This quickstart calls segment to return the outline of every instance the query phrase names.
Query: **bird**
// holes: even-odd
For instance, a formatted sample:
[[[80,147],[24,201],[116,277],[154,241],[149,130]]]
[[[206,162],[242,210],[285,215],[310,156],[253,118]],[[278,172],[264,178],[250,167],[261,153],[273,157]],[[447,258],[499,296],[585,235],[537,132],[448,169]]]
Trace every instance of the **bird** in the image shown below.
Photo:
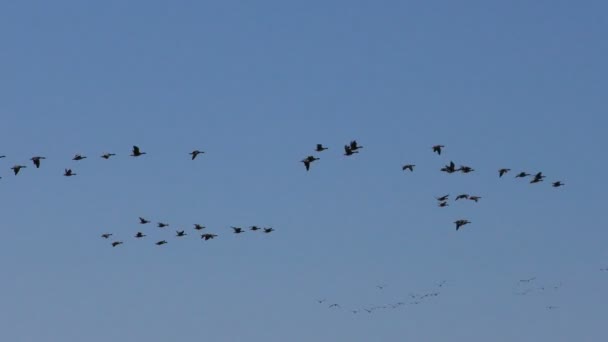
[[[462,194],[458,195],[455,199],[455,200],[464,199],[469,199],[469,195],[467,194]]]
[[[35,156],[31,158],[31,159],[36,167],[37,168],[41,167],[40,166],[40,163],[42,159],[46,159],[45,157],[39,156]]]
[[[139,147],[134,145],[132,149],[132,153],[131,156],[136,157],[138,157],[144,154],[146,154],[146,152],[141,152]]]
[[[336,303],[329,305],[329,308],[335,307],[339,308],[341,306],[338,304],[334,304]]]
[[[160,245],[158,246],[162,245],[167,244],[167,241],[166,240],[162,240],[157,242],[156,241],[156,245]]]
[[[505,174],[509,172],[512,169],[506,168],[501,168],[503,169],[499,169],[499,177],[501,177]]]
[[[232,227],[234,233],[237,234],[243,233],[245,231],[242,228],[238,227],[231,226],[231,229]]]
[[[329,148],[325,147],[321,144],[316,144],[316,148],[315,151],[317,152],[321,152],[328,149]]]
[[[309,156],[304,159],[300,161],[303,162],[305,166],[307,171],[309,170],[310,166],[311,163],[315,161],[320,159],[313,156]]]
[[[105,154],[101,155],[101,158],[103,158],[107,160],[108,159],[112,156],[116,156],[115,155],[114,153],[103,153]]]
[[[11,168],[14,172],[15,175],[17,175],[22,168],[26,168],[26,166],[22,165],[16,165]]]
[[[530,174],[525,172],[521,172],[514,177],[516,178],[523,178],[529,176],[530,176]]]
[[[437,205],[440,207],[446,207],[450,205],[446,202],[441,202]]]
[[[0,155],[0,159],[3,158],[7,157],[4,155]]]
[[[105,233],[101,235],[101,237],[107,239],[114,234],[110,233]]]
[[[564,183],[560,181],[555,181],[557,182],[553,182],[552,185],[554,187],[559,187],[564,186]]]
[[[194,229],[197,230],[201,230],[205,228],[206,227],[199,224],[194,224]]]
[[[145,219],[141,217],[139,217],[140,224],[145,224],[150,223],[150,221]]]
[[[82,160],[87,158],[88,157],[78,154],[77,154],[71,159],[77,161]]]
[[[137,232],[135,236],[135,238],[142,238],[146,236],[146,235],[141,232]]]
[[[208,240],[212,239],[218,236],[215,234],[202,234],[201,237],[201,239]]]
[[[178,237],[182,237],[186,235],[187,235],[184,230],[178,231],[180,230],[176,231],[176,236]]]
[[[259,227],[254,225],[250,227],[251,232],[252,231],[256,231],[262,229]]]
[[[124,243],[121,241],[116,241],[112,242],[112,247],[115,247],[122,244]]]
[[[355,153],[359,153],[359,151],[356,151],[352,150],[352,148],[347,145],[345,145],[344,148],[345,152],[344,155],[347,156],[353,155]]]
[[[75,173],[70,169],[65,169],[64,172],[64,176],[68,177],[78,175]]]
[[[538,173],[534,175],[534,177],[530,182],[531,184],[534,183],[542,182],[543,180],[546,176],[542,175],[542,172],[538,172]]]
[[[448,199],[449,195],[450,194],[446,194],[446,195],[440,197],[436,197],[437,200],[441,202],[446,201]]]
[[[463,173],[470,173],[470,172],[474,171],[474,169],[468,166],[460,166],[460,168],[456,171],[461,171]]]
[[[433,151],[434,152],[435,152],[439,155],[441,155],[442,149],[446,146],[442,145],[435,145],[432,147]]]
[[[453,161],[450,161],[450,164],[445,166],[441,169],[440,169],[441,171],[449,173],[453,173],[457,171],[455,167],[455,165]]]
[[[407,165],[403,165],[402,168],[403,171],[408,170],[410,170],[410,172],[413,172],[415,165],[416,164],[405,164]]]
[[[479,199],[481,199],[481,196],[469,196],[469,198],[468,199],[473,201],[478,202]]]
[[[200,154],[206,153],[204,151],[196,150],[195,150],[190,153],[188,153],[192,156],[191,159],[193,160]]]
[[[159,228],[163,228],[169,226],[169,224],[161,222],[158,222],[157,227]]]
[[[461,219],[454,222],[456,225],[456,230],[459,230],[460,227],[465,225],[471,223],[471,222],[465,219]]]
[[[270,233],[274,231],[274,229],[270,227],[271,228],[266,228],[262,229],[264,230],[264,233]]]
[[[353,151],[355,151],[361,148],[363,148],[363,146],[358,145],[357,141],[356,140],[352,140],[349,145],[350,145],[350,149]]]

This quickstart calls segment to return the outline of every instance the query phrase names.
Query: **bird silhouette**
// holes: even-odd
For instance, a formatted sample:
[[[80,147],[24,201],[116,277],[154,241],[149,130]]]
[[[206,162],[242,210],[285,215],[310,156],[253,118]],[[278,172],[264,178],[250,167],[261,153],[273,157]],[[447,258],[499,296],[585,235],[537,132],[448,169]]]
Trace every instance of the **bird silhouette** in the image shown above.
[[[325,147],[321,144],[316,144],[316,148],[315,151],[317,152],[321,152],[328,149],[329,148]]]
[[[101,155],[101,158],[103,158],[107,160],[108,159],[111,157],[117,155],[113,153],[103,153],[105,154]]]
[[[450,161],[450,164],[445,166],[439,170],[449,173],[453,173],[456,172],[456,168],[454,162],[452,161]]]
[[[274,231],[274,229],[272,228],[264,228],[263,231],[264,229],[264,233],[270,233]]]
[[[208,240],[212,239],[218,236],[215,234],[202,234],[201,237],[201,239]]]
[[[482,198],[479,196],[469,196],[469,198],[467,199],[477,202]]]
[[[532,175],[530,174],[525,172],[521,172],[519,173],[514,177],[517,178],[522,178]]]
[[[232,228],[234,233],[237,234],[243,233],[245,231],[240,227],[233,227],[232,225],[231,229]]]
[[[446,195],[440,197],[436,197],[437,200],[441,202],[446,201],[448,199],[449,195],[450,194],[446,194]]]
[[[146,152],[141,152],[139,147],[134,145],[132,149],[132,153],[131,156],[136,157],[138,157],[144,154],[146,154]]]
[[[197,230],[201,230],[205,228],[206,227],[199,224],[194,224],[194,229]]]
[[[4,155],[0,155],[0,159],[3,158],[7,157]]]
[[[542,175],[542,172],[538,172],[533,178],[530,182],[531,184],[535,183],[542,182],[545,177],[546,176]]]
[[[87,158],[86,156],[78,154],[77,154],[71,159],[77,161],[82,160]]]
[[[156,245],[160,246],[161,245],[167,244],[167,241],[166,240],[163,240],[156,242]]]
[[[433,151],[434,152],[435,152],[439,155],[441,155],[442,151],[442,149],[446,146],[442,145],[435,145],[432,147]]]
[[[446,207],[450,205],[446,202],[441,202],[437,205],[440,207]]]
[[[169,226],[169,224],[161,222],[158,222],[157,227],[159,228],[163,228]]]
[[[178,237],[182,237],[187,235],[184,230],[178,231],[180,230],[176,231],[176,236]]]
[[[312,162],[313,162],[320,159],[313,156],[309,156],[307,157],[300,162],[304,163],[306,170],[308,171]]]
[[[150,223],[150,221],[145,219],[141,217],[139,217],[140,224],[145,224]]]
[[[114,234],[110,233],[105,233],[101,235],[101,237],[107,239]]]
[[[407,170],[411,170],[409,171],[412,172],[414,171],[415,164],[405,164],[407,165],[403,165],[402,168],[403,171]]]
[[[460,227],[461,227],[467,224],[471,223],[471,222],[465,219],[461,219],[454,222],[456,225],[456,230],[458,231]]]
[[[505,174],[509,172],[512,169],[506,168],[501,168],[503,169],[499,169],[499,177],[501,177]]]
[[[552,185],[554,187],[559,187],[564,186],[564,183],[560,181],[555,181],[557,182],[553,182]]]
[[[16,176],[20,171],[22,168],[26,168],[26,166],[22,165],[16,165],[11,168]]]
[[[358,145],[357,141],[356,140],[352,140],[349,145],[350,149],[353,151],[355,151],[361,148],[363,148],[363,146]]]
[[[254,225],[250,227],[251,232],[252,231],[256,231],[262,229],[259,227]]]
[[[192,156],[191,159],[193,160],[200,154],[206,153],[205,152],[197,150],[195,150],[190,153],[188,153]]]
[[[464,199],[468,199],[469,197],[469,195],[467,194],[462,194],[458,195],[455,199],[456,200]]]
[[[354,151],[350,146],[346,145],[344,147],[345,152],[344,155],[346,156],[350,156],[354,154],[355,153],[359,153],[359,151]]]
[[[31,159],[36,168],[39,168],[42,159],[46,159],[45,157],[39,156],[35,156],[31,158]]]
[[[64,176],[68,177],[78,175],[75,173],[70,169],[65,169],[64,172]]]
[[[141,232],[137,232],[135,236],[135,238],[142,238],[146,236],[146,235]]]
[[[459,171],[463,173],[469,173],[474,171],[474,169],[468,166],[460,166],[460,168],[456,171]]]
[[[112,247],[115,247],[124,243],[121,241],[115,241],[111,243]]]

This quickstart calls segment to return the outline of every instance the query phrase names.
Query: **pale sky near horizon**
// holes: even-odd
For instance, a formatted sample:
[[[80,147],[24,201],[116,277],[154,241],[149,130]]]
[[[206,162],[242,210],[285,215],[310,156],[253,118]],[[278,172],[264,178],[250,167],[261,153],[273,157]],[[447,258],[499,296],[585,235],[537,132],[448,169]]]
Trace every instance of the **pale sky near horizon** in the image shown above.
[[[0,205],[2,212],[0,307],[0,340],[5,341],[417,341],[604,341],[608,299],[608,258],[605,207],[605,156],[608,3],[601,1],[254,1],[57,1],[4,2],[0,7],[0,156]],[[444,174],[438,170],[450,161],[474,167],[471,174]],[[548,177],[540,185],[513,177],[518,171],[541,172]],[[235,236],[229,226],[274,226],[272,234],[248,231]],[[355,138],[364,146],[356,156],[344,157],[342,146]],[[202,223],[218,238],[203,242],[192,224]],[[479,203],[452,200],[459,192],[482,196]],[[311,154],[320,157],[307,173],[300,160]],[[435,196],[452,196],[448,208],[438,208]],[[466,218],[473,222],[456,232],[453,221]],[[128,156],[134,144],[148,154],[138,158]],[[395,309],[362,310],[404,301]],[[435,143],[447,146],[440,157],[430,149]],[[16,164],[28,165],[16,177],[9,168]],[[194,148],[207,152],[192,161],[188,155]],[[46,156],[37,170],[28,158]],[[409,296],[436,292],[440,295],[421,300]],[[413,173],[401,171],[402,164],[417,164]],[[98,158],[104,151],[118,154],[108,161]],[[330,150],[314,153],[316,143],[324,143]],[[499,179],[497,169],[509,167],[512,172]],[[64,168],[72,168],[78,176],[62,177]],[[138,216],[153,220],[151,225],[138,225]],[[83,162],[70,160],[77,153],[89,156]],[[152,225],[161,220],[171,225],[163,230]],[[189,236],[176,238],[175,229],[185,229]],[[139,230],[149,235],[138,241],[132,236]],[[566,186],[555,189],[549,183],[559,180]],[[109,241],[99,236],[106,232],[115,234]],[[125,244],[111,248],[114,237]],[[153,245],[164,238],[168,245]]]

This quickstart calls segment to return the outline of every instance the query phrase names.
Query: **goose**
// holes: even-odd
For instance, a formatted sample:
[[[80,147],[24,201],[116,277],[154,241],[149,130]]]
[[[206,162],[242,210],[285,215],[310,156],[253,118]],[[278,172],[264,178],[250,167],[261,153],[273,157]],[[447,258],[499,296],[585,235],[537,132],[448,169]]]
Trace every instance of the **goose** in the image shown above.
[[[141,232],[137,232],[135,236],[135,238],[142,238],[146,236],[146,235]]]
[[[201,239],[208,240],[212,239],[218,236],[215,234],[202,234],[201,237]]]
[[[158,222],[157,227],[159,228],[163,228],[169,226],[169,224],[161,222]]]
[[[501,168],[503,169],[499,169],[499,177],[501,177],[505,174],[509,172],[512,169],[506,168]]]
[[[40,167],[41,160],[47,158],[40,156],[35,156],[30,159],[31,160],[32,160],[34,165],[38,168]]]
[[[477,202],[478,202],[479,199],[481,199],[481,196],[471,196],[467,199]]]
[[[471,223],[471,222],[465,219],[461,219],[454,222],[456,225],[456,230],[458,231],[460,227],[461,227],[467,224]]]
[[[112,247],[115,247],[124,243],[121,241],[115,241],[111,243]]]
[[[145,224],[150,223],[150,221],[143,218],[144,217],[139,217],[140,224]]]
[[[26,166],[22,165],[16,165],[11,168],[13,171],[16,176],[22,168],[26,168]]]
[[[263,231],[264,229],[264,233],[270,233],[274,231],[274,229],[270,227],[268,228],[264,228]]]
[[[302,160],[301,159],[302,164],[303,162],[305,166],[307,171],[309,170],[311,163],[315,161],[320,159],[313,156],[309,156]]]
[[[110,233],[105,233],[101,235],[101,237],[107,239],[114,234]]]
[[[103,158],[107,160],[108,159],[111,157],[117,155],[113,153],[103,153],[105,154],[101,155],[101,158]]]
[[[131,156],[136,157],[138,157],[144,154],[146,154],[146,152],[141,152],[139,147],[134,145],[133,147]]]
[[[194,224],[194,229],[197,230],[201,230],[205,228],[206,227],[199,224]]]
[[[70,169],[65,169],[64,172],[64,176],[68,177],[78,175],[75,173]]]
[[[455,200],[464,199],[469,199],[469,195],[467,194],[462,194],[458,195],[455,199]]]
[[[328,149],[329,148],[325,147],[321,144],[316,144],[316,148],[315,151],[320,152],[321,152]]]
[[[204,151],[196,150],[195,150],[190,153],[188,153],[192,156],[191,159],[193,160],[200,154],[206,153]]]
[[[77,154],[71,159],[77,161],[82,160],[87,158],[87,157],[80,154]]]
[[[441,202],[444,201],[446,201],[448,199],[449,195],[450,194],[446,194],[446,195],[440,197],[436,197],[437,200]]]
[[[461,171],[463,173],[469,173],[473,171],[474,171],[474,169],[468,166],[462,166],[456,171]]]
[[[176,236],[178,237],[182,237],[187,235],[184,230],[178,231],[180,230],[176,231]]]
[[[441,202],[437,205],[440,207],[446,207],[450,205],[446,202]]]
[[[231,229],[232,227],[234,233],[237,234],[243,233],[244,231],[241,227],[237,227],[231,226]]]
[[[345,145],[344,148],[345,152],[344,155],[347,156],[353,155],[355,153],[359,153],[359,151],[356,151],[352,150],[352,148],[347,145]]]
[[[532,175],[530,174],[525,172],[521,172],[519,173],[514,177],[517,178],[522,178]]]
[[[552,185],[554,187],[559,187],[564,186],[564,183],[560,181],[555,181],[557,182],[553,182]]]
[[[456,171],[455,165],[453,161],[450,161],[450,164],[445,166],[441,169],[440,170],[444,172],[451,173],[457,172]]]
[[[542,175],[542,172],[538,172],[530,182],[531,184],[534,183],[542,182],[543,180],[546,176]]]
[[[253,225],[255,226],[251,226],[250,229],[252,231],[256,231],[261,229],[260,227]]]
[[[433,152],[435,152],[439,155],[441,155],[442,149],[446,146],[442,145],[434,145],[432,148]]]
[[[350,145],[350,149],[353,151],[355,151],[361,148],[363,148],[363,146],[358,145],[357,141],[356,140],[352,140],[349,145]]]
[[[415,164],[405,164],[407,165],[403,165],[402,168],[403,171],[410,170],[410,172],[413,172],[414,170]]]
[[[162,240],[157,242],[156,241],[156,245],[160,246],[168,243],[167,242],[166,240]]]

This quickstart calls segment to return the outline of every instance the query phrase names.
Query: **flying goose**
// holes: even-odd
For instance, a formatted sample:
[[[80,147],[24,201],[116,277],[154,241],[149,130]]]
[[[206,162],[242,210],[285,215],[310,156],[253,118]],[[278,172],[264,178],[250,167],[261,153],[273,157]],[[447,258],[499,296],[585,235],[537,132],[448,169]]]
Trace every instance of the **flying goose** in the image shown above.
[[[115,247],[124,243],[121,241],[115,241],[111,243],[112,247]]]
[[[64,176],[68,177],[78,175],[75,173],[70,169],[65,169],[64,172]]]
[[[202,234],[201,237],[201,239],[208,240],[212,239],[218,236],[215,234]]]
[[[345,152],[344,155],[347,156],[353,155],[355,153],[359,153],[359,151],[356,151],[352,150],[352,148],[347,145],[345,145],[344,148]]]
[[[26,166],[22,165],[16,165],[11,168],[13,171],[16,176],[22,168],[26,168]]]
[[[471,223],[471,222],[465,219],[461,219],[454,222],[456,225],[456,230],[459,230],[460,227],[465,225]]]
[[[509,172],[512,169],[506,168],[501,168],[503,169],[499,169],[499,177],[501,177],[505,174]]]
[[[206,153],[204,151],[196,150],[195,150],[190,153],[188,153],[192,156],[191,159],[193,160],[200,154]]]
[[[180,230],[176,231],[176,236],[178,237],[182,237],[187,235],[184,230],[178,231]]]
[[[103,153],[105,154],[101,155],[101,158],[103,158],[107,160],[108,159],[113,156],[115,156],[115,154],[113,153]]]
[[[135,236],[135,238],[142,238],[146,236],[146,235],[141,232],[137,232]]]
[[[194,224],[194,229],[197,230],[201,230],[205,228],[206,227],[199,224]]]
[[[145,224],[150,223],[150,221],[145,219],[146,218],[140,217],[139,218],[140,224]]]
[[[441,155],[442,149],[442,148],[446,147],[443,145],[435,145],[432,147],[433,151],[434,152],[435,152],[439,155]]]
[[[144,154],[146,154],[146,152],[141,152],[139,147],[134,145],[133,147],[131,156],[136,157],[138,157]]]
[[[410,172],[413,172],[414,170],[415,164],[405,164],[407,165],[403,165],[402,168],[403,171],[410,170]]]
[[[87,157],[80,154],[77,154],[71,159],[77,161],[82,160],[87,158]]]
[[[110,233],[105,233],[101,235],[101,237],[107,239],[114,234]]]
[[[40,166],[40,163],[42,159],[46,159],[45,157],[39,156],[35,156],[31,158],[31,159],[36,167],[37,168],[41,167]]]
[[[155,244],[159,246],[166,244],[167,244],[167,241],[166,240],[162,240],[155,243]]]
[[[315,151],[320,152],[321,152],[328,149],[329,148],[325,147],[321,144],[316,144],[316,148]]]

